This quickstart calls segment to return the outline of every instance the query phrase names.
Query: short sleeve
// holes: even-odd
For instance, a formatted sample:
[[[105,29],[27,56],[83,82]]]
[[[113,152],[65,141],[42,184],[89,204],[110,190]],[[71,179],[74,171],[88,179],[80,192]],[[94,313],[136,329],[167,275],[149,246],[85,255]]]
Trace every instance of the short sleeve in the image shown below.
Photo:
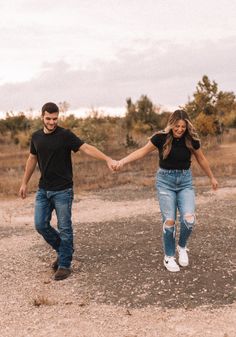
[[[161,133],[157,133],[153,135],[150,139],[150,140],[154,146],[156,146],[159,150],[162,147],[164,142],[165,142],[166,134]]]
[[[200,141],[198,140],[192,140],[192,145],[195,150],[198,150],[200,147]]]
[[[69,130],[67,130],[67,135],[66,139],[67,137],[68,146],[73,152],[77,152],[79,149],[84,143],[84,141],[82,140],[72,132]]]
[[[34,144],[33,139],[31,139],[30,148],[30,153],[34,155],[37,155],[37,152]]]

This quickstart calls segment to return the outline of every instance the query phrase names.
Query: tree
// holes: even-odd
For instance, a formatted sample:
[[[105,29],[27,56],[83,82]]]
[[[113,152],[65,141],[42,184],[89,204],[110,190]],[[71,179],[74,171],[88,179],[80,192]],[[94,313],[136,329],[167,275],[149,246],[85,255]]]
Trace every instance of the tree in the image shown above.
[[[77,118],[72,114],[70,114],[70,115],[66,117],[66,118],[61,121],[61,125],[65,128],[69,129],[73,129],[79,126],[79,119]]]
[[[15,116],[11,113],[7,113],[6,116],[4,123],[7,130],[10,131],[11,136],[12,140],[18,132],[21,131],[26,131],[30,129],[31,123],[30,125],[30,120],[25,116],[23,112],[19,112],[17,116]]]
[[[206,115],[211,115],[216,113],[216,107],[218,86],[216,82],[215,81],[211,82],[208,77],[204,75],[201,81],[199,81],[197,85],[196,90],[193,95],[194,99],[186,104],[184,108],[187,112],[190,117],[190,118],[195,119],[200,113],[204,113]]]
[[[227,118],[227,115],[236,110],[236,98],[234,93],[232,92],[226,92],[220,91],[217,96],[216,109],[218,114],[221,119]]]
[[[216,133],[216,124],[213,119],[212,116],[204,114],[202,111],[196,118],[194,122],[195,126],[200,134],[203,136],[211,135],[215,135]]]
[[[126,99],[127,105],[127,112],[125,118],[126,126],[128,131],[129,131],[134,128],[138,129],[137,124],[141,126],[142,124],[142,128],[146,131],[147,130],[153,130],[158,128],[159,122],[159,116],[160,108],[153,105],[151,101],[146,95],[142,95],[138,101],[134,104],[130,98]]]
[[[197,123],[199,132],[203,135],[212,134],[218,135],[223,133],[224,125],[229,125],[233,119],[231,116],[233,111],[236,111],[236,103],[235,96],[233,92],[228,92],[218,91],[218,84],[214,81],[211,82],[208,76],[204,75],[197,85],[196,90],[193,95],[193,100],[188,102],[184,107],[184,108],[192,119]]]

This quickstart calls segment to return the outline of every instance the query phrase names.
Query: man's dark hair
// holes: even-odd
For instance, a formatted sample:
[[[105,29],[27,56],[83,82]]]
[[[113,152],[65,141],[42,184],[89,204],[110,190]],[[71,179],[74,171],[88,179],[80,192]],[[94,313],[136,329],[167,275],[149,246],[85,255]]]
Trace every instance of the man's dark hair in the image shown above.
[[[45,104],[44,104],[42,108],[42,115],[43,117],[46,111],[49,113],[53,113],[58,112],[59,114],[59,109],[57,105],[55,103],[49,102]]]

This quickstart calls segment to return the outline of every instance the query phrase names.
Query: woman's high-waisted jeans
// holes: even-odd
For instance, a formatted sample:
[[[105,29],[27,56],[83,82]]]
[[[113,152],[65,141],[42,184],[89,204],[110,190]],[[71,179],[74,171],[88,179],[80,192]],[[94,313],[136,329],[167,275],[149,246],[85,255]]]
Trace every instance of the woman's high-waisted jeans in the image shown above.
[[[164,251],[166,256],[175,256],[175,225],[177,214],[177,210],[179,211],[180,233],[178,244],[181,247],[185,247],[188,239],[192,231],[195,221],[195,194],[192,182],[192,174],[190,169],[186,170],[168,170],[160,168],[157,174],[157,180],[156,184],[158,196],[163,222],[163,241]]]
[[[74,252],[73,245],[73,233],[71,217],[71,212],[73,197],[73,189],[71,188],[59,191],[48,191],[44,189],[40,188],[36,193],[35,208],[35,225],[36,229],[44,238],[47,243],[54,249],[55,249],[58,255],[58,263],[59,267],[69,268],[71,264],[73,252]],[[58,231],[50,225],[52,213],[55,208],[58,224]]]

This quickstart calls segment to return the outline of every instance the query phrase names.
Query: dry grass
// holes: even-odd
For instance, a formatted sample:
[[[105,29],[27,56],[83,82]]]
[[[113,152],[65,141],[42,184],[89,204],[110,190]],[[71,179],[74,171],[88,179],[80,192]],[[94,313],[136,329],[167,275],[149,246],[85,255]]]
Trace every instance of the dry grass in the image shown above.
[[[213,148],[211,150],[205,151],[205,153],[210,164],[212,170],[216,176],[221,176],[228,177],[234,175],[236,175],[236,159],[235,155],[236,151],[236,143],[233,143],[229,144],[223,144],[219,147]],[[198,176],[202,176],[202,172],[200,168],[196,163],[197,162],[193,162],[193,173]]]
[[[37,307],[42,306],[49,306],[57,304],[57,302],[51,300],[47,297],[43,295],[40,295],[33,299],[33,305]]]
[[[108,187],[133,183],[144,186],[151,185],[154,183],[157,166],[157,153],[153,152],[142,160],[127,165],[121,172],[112,174],[107,167],[105,163],[94,159],[83,154],[78,153],[73,155],[74,174],[74,180],[75,190],[95,190]],[[17,196],[23,174],[26,161],[28,154],[28,150],[22,150],[16,146],[5,146],[1,145],[0,152],[0,171],[1,175],[0,186],[0,196],[5,198],[8,196]],[[235,139],[231,135],[226,135],[226,139],[220,146],[208,140],[207,147],[204,151],[215,175],[219,177],[236,175],[236,160],[235,156],[236,148],[236,142],[230,143],[227,141]],[[122,147],[118,150],[106,151],[108,155],[115,159],[119,159],[126,155],[133,150]],[[29,192],[35,192],[38,184],[39,174],[38,169],[32,177],[28,188]],[[195,176],[200,176],[204,174],[193,160],[193,172]]]

